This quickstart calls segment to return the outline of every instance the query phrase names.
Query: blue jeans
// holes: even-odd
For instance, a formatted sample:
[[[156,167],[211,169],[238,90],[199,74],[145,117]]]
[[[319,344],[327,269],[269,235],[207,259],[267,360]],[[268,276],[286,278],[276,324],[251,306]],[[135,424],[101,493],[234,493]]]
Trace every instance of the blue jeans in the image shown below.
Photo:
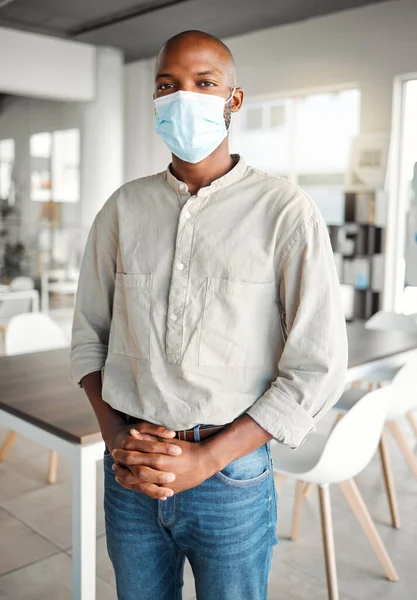
[[[106,452],[104,459],[105,483],[105,497],[104,502],[108,551],[116,574],[118,600],[182,600],[183,571],[185,558],[189,560],[194,576],[198,600],[266,600],[273,548],[276,542],[277,503],[269,443],[255,451],[231,463],[222,471],[215,474],[197,487],[180,493],[164,501],[152,499],[141,493],[125,489],[114,480],[111,455]],[[195,440],[199,441],[198,426],[194,432]]]

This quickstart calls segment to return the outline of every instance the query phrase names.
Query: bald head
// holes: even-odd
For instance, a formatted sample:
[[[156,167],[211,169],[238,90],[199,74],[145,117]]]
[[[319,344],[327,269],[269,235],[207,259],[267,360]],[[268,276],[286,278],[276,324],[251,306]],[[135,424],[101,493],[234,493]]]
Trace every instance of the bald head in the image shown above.
[[[188,30],[180,33],[172,37],[163,45],[158,54],[155,65],[155,73],[157,74],[160,67],[165,58],[172,53],[176,54],[182,52],[187,53],[192,49],[197,52],[200,51],[205,54],[210,53],[218,59],[218,64],[222,66],[225,72],[229,84],[231,88],[236,88],[236,78],[234,58],[229,48],[218,38],[210,34],[197,30]]]

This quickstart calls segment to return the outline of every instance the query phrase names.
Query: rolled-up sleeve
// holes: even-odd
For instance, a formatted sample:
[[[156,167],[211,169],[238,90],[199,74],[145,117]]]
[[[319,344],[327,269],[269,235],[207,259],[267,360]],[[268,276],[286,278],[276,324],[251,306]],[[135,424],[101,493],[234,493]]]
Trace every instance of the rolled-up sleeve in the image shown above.
[[[82,262],[77,292],[72,331],[71,350],[71,373],[73,381],[81,385],[81,381],[84,376],[95,371],[99,371],[103,368],[107,357],[114,291],[118,241],[117,228],[116,210],[113,196],[104,206],[98,214],[90,231]]]
[[[310,205],[310,214],[297,228],[282,254],[279,270],[280,287],[279,300],[285,345],[278,364],[278,376],[267,391],[246,412],[279,442],[296,449],[315,428],[315,422],[327,412],[339,399],[344,387],[347,367],[347,335],[339,284],[327,228],[316,207]]]

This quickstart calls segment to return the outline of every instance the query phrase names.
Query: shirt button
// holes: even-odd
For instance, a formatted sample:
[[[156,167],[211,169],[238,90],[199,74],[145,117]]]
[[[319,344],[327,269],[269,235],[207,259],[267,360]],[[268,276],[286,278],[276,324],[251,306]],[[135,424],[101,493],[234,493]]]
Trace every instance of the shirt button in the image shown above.
[[[180,183],[179,186],[179,191],[182,192],[186,191],[187,189],[187,185],[184,183]]]
[[[191,215],[188,211],[184,213],[184,217],[185,219],[189,219],[191,216]]]
[[[184,269],[184,264],[182,263],[177,263],[176,268],[181,271],[182,270]]]
[[[170,320],[174,322],[177,321],[178,318],[177,315],[172,313],[170,316]]]

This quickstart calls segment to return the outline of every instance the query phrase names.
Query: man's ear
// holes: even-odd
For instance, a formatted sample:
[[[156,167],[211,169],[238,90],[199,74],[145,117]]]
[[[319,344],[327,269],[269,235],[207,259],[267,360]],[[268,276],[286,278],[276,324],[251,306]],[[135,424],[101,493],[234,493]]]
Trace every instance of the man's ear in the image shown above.
[[[231,100],[231,112],[239,112],[242,106],[244,97],[244,92],[242,88],[239,87],[235,89],[233,96]]]

